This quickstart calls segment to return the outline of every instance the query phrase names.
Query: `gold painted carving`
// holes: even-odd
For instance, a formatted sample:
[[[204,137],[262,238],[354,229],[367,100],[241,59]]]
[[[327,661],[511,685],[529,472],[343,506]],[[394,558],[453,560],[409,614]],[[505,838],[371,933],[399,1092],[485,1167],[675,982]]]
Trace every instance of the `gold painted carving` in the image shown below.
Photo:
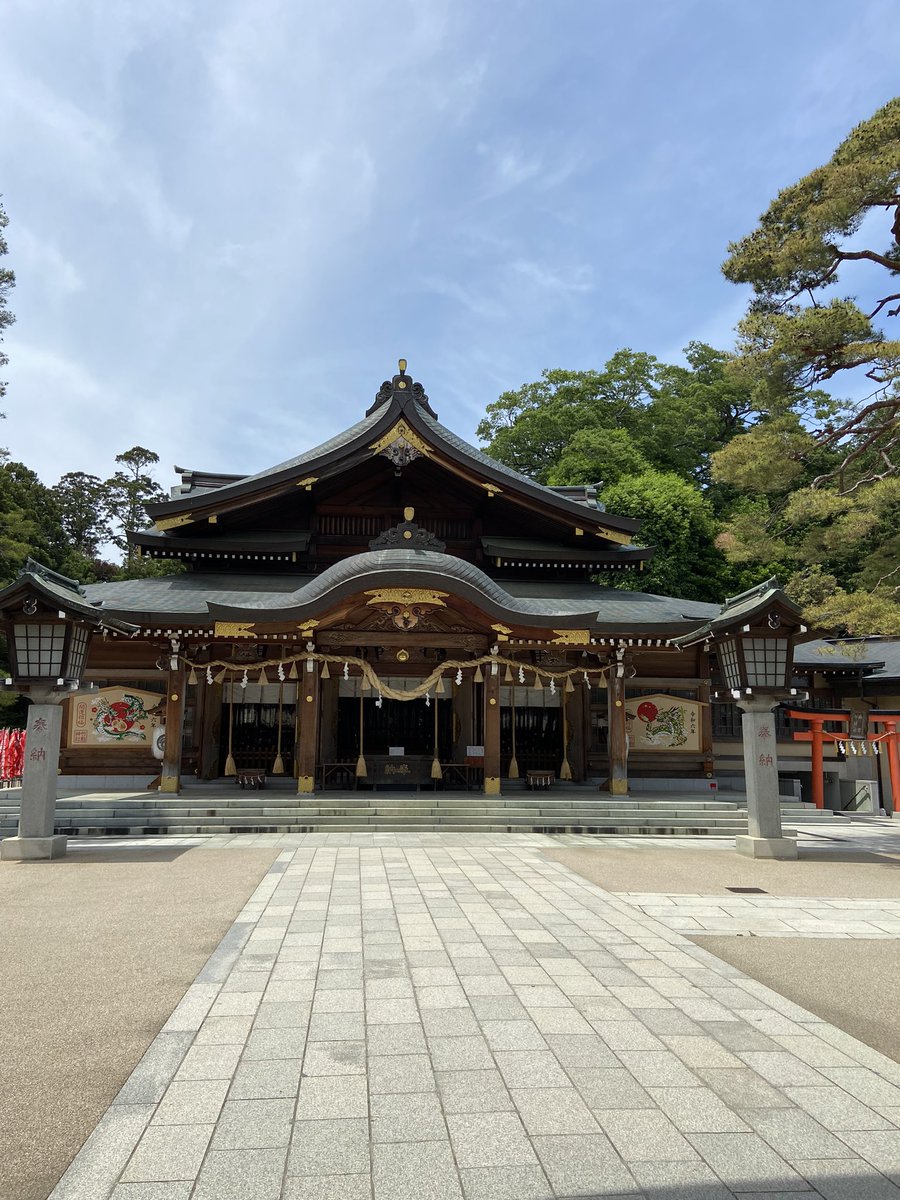
[[[409,425],[406,421],[400,419],[395,426],[369,447],[376,454],[383,453],[397,443],[402,443],[421,454],[432,454],[433,450]]]
[[[215,624],[215,636],[218,638],[256,638],[255,627],[253,622],[225,622],[217,621]]]
[[[297,625],[297,628],[299,633],[303,634],[316,628],[320,623],[320,621],[316,619],[311,619]]]
[[[218,514],[213,514],[208,517],[208,524],[217,524],[218,520]]]
[[[555,637],[551,639],[551,643],[555,645],[586,645],[590,644],[590,634],[588,630],[577,630],[553,630]]]
[[[498,494],[502,494],[502,489],[494,485],[487,482],[482,482],[481,485],[488,493],[489,497],[492,498]]]
[[[408,650],[402,648],[397,651],[396,656],[397,661],[404,663],[408,661],[410,657]]]
[[[403,605],[424,604],[442,607],[446,607],[445,600],[449,593],[429,589],[409,588],[385,588],[381,589],[368,590],[365,594],[370,597],[366,605],[373,606],[399,604]]]
[[[314,483],[318,481],[318,477],[312,476],[297,481],[296,486],[305,488],[306,491],[311,491]]]
[[[194,519],[190,514],[180,514],[179,515],[167,518],[163,518],[156,520],[155,527],[157,531],[162,532],[192,523]]]
[[[491,629],[495,632],[499,634],[507,635],[511,634],[512,630],[510,627],[498,623],[491,625]]]

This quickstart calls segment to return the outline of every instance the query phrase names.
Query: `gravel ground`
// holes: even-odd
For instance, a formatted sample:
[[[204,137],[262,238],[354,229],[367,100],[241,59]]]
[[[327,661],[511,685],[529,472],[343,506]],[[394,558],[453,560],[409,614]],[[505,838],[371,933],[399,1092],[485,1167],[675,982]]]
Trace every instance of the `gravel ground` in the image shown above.
[[[256,886],[278,852],[267,850],[160,849],[72,851],[65,860],[32,864],[4,863],[0,867],[0,1080],[0,1126],[3,1149],[0,1200],[44,1200]]]
[[[560,862],[605,889],[614,892],[653,892],[698,895],[727,894],[727,887],[759,887],[776,896],[822,896],[893,899],[900,897],[900,857],[857,851],[816,850],[803,846],[800,859],[792,861],[758,860],[743,857],[731,849],[699,849],[652,847],[580,847],[545,851],[546,856]]]
[[[900,1061],[900,1007],[897,1002],[897,981],[900,976],[900,940],[772,938],[713,936],[693,936],[689,939],[787,998],[895,1060]]]

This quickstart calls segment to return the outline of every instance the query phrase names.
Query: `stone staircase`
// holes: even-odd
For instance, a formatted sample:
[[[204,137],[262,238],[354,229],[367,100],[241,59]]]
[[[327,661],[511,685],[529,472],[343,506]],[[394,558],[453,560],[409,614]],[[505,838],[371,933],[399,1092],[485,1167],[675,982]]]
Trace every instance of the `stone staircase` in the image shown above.
[[[221,783],[188,785],[178,797],[142,793],[72,794],[57,801],[56,832],[79,836],[202,835],[230,833],[383,832],[451,831],[574,833],[617,835],[731,836],[747,831],[746,806],[737,801],[658,793],[612,798],[593,787],[570,785],[533,793],[511,784],[502,796],[486,797],[478,793],[399,793],[373,792],[325,793],[309,798],[296,797],[291,780],[278,781],[261,792],[226,790]],[[783,820],[787,829],[798,823],[831,826],[845,824],[848,817],[785,797],[782,801]],[[5,803],[0,792],[0,838],[17,832],[18,798]]]

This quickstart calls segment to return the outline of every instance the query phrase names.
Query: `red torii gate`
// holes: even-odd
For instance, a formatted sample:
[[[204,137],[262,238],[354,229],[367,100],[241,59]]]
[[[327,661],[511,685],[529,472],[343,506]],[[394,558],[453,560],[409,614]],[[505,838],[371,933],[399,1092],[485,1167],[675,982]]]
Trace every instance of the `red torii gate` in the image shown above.
[[[878,755],[880,746],[884,746],[888,759],[893,811],[900,811],[900,739],[898,733],[900,710],[871,709],[868,714],[841,709],[790,709],[787,714],[790,719],[808,722],[809,729],[792,733],[793,740],[811,743],[811,768],[812,798],[817,808],[824,808],[824,787],[823,750],[825,743],[844,745],[862,741]],[[844,728],[836,731],[823,729],[826,723],[842,724]],[[860,729],[856,727],[860,723],[864,726]]]

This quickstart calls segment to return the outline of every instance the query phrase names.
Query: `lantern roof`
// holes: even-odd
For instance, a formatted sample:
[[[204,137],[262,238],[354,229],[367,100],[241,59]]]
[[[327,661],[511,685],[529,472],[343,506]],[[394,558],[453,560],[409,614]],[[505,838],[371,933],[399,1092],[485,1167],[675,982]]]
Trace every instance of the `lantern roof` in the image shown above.
[[[784,619],[791,632],[799,631],[804,634],[807,628],[801,624],[802,611],[788,596],[780,586],[776,576],[771,578],[733,597],[727,598],[718,613],[692,632],[673,640],[674,645],[685,648],[707,639],[738,630],[775,611]]]
[[[96,629],[107,628],[130,636],[138,632],[137,626],[109,616],[88,599],[80,583],[55,571],[28,557],[18,577],[0,591],[0,614],[9,619],[22,612],[22,604],[29,599],[38,599],[51,609],[55,609],[64,617],[86,622]]]

